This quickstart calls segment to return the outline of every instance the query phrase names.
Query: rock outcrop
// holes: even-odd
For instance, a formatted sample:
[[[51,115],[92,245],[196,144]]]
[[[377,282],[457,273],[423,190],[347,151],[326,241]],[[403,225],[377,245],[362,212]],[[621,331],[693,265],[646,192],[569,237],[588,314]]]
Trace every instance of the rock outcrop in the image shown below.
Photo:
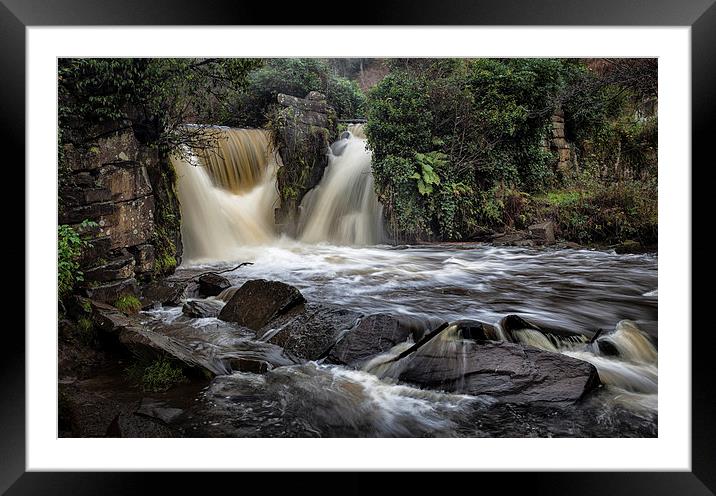
[[[461,339],[456,340],[439,335],[403,359],[397,367],[397,379],[423,387],[478,396],[488,396],[504,403],[559,405],[573,404],[600,384],[596,368],[589,363],[560,354],[541,350],[533,347],[504,342],[487,341],[483,342]]]
[[[277,184],[280,196],[280,205],[275,212],[275,221],[282,231],[290,235],[295,235],[298,218],[298,208],[305,194],[320,182],[328,162],[328,152],[331,141],[337,135],[335,111],[327,103],[324,94],[312,91],[304,99],[282,94],[278,94],[278,102],[281,107],[275,119],[276,128],[275,139],[283,165],[277,173]]]
[[[106,132],[81,144],[65,144],[63,150],[63,165],[59,189],[60,205],[58,223],[70,225],[87,238],[91,245],[85,252],[80,262],[85,276],[81,289],[91,298],[111,303],[121,296],[129,294],[138,295],[138,281],[148,279],[156,270],[158,256],[172,259],[175,266],[181,258],[181,243],[175,241],[178,235],[179,210],[177,204],[168,210],[165,197],[173,195],[173,181],[165,178],[173,175],[169,162],[158,153],[156,149],[142,144],[135,136],[131,127],[115,126],[121,129]],[[157,231],[175,240],[159,247]],[[85,220],[94,222],[97,226],[89,229],[80,225]],[[172,228],[167,226],[166,219],[171,219]]]

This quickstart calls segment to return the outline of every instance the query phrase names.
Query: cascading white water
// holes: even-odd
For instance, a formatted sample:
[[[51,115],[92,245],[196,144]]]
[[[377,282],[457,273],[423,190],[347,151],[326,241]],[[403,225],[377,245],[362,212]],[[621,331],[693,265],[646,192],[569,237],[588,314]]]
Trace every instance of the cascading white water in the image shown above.
[[[174,157],[172,161],[178,177],[177,185],[182,219],[181,229],[185,260],[196,262],[234,259],[236,249],[242,246],[270,243],[276,237],[273,218],[273,210],[278,198],[275,182],[276,169],[281,164],[278,155],[269,152],[267,132],[259,130],[231,130],[224,131],[226,144],[219,146],[209,161],[204,153],[201,158],[189,150],[185,150],[184,157]],[[235,150],[244,150],[241,154]]]
[[[340,140],[332,145],[329,157],[329,164],[319,185],[305,197],[302,206],[300,240],[309,243],[328,242],[340,245],[367,245],[376,244],[382,241],[382,206],[378,201],[374,192],[374,184],[371,168],[371,154],[367,147],[367,142],[363,133],[362,125],[352,125]]]
[[[178,194],[181,206],[184,259],[190,262],[200,262],[232,260],[241,247],[274,244],[278,238],[274,222],[274,209],[278,204],[276,172],[282,165],[278,153],[270,150],[270,134],[264,130],[217,128],[221,136],[215,149],[195,153],[186,149],[183,158],[172,158],[178,177]],[[319,185],[304,198],[299,229],[301,241],[309,243],[327,242],[340,245],[370,245],[382,241],[382,207],[376,198],[371,170],[371,154],[360,126],[352,126],[342,139],[333,144],[330,151],[329,164]]]

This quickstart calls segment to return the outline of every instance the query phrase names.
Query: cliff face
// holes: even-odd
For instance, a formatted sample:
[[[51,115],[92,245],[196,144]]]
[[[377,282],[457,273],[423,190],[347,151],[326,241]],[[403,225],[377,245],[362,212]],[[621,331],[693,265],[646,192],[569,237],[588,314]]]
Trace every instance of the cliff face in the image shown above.
[[[151,279],[155,275],[171,272],[180,261],[181,249],[179,208],[174,189],[175,178],[170,162],[154,148],[141,144],[130,127],[107,134],[82,145],[65,145],[61,185],[59,189],[60,205],[58,223],[71,225],[78,229],[83,220],[92,220],[98,225],[82,233],[89,236],[92,247],[85,254],[81,264],[85,279],[81,285],[82,292],[95,299],[111,303],[124,294],[138,294],[138,281]]]
[[[277,184],[280,196],[280,205],[275,212],[275,222],[283,233],[294,235],[298,219],[298,208],[305,194],[320,182],[328,162],[328,152],[331,141],[337,136],[335,111],[327,105],[324,94],[311,91],[304,99],[282,94],[278,94],[278,102],[281,107],[276,114],[274,139],[283,163],[277,174]]]

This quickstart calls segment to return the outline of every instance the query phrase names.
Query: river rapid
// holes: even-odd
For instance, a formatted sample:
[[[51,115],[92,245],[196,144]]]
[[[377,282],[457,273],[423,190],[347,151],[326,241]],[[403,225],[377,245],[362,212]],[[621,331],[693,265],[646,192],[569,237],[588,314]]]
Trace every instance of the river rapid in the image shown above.
[[[547,248],[497,247],[485,244],[433,244],[429,245],[348,247],[325,244],[306,244],[285,238],[265,246],[237,247],[225,262],[195,261],[186,264],[177,276],[210,270],[224,270],[245,261],[253,264],[223,274],[236,286],[255,278],[278,280],[299,288],[309,302],[330,303],[366,314],[387,313],[421,321],[429,328],[445,321],[472,319],[494,324],[507,314],[517,314],[547,328],[569,331],[591,338],[598,329],[613,332],[624,352],[619,357],[602,355],[586,342],[555,343],[525,335],[523,343],[594,363],[605,385],[578,405],[565,409],[501,404],[486,398],[419,389],[366,370],[355,370],[319,362],[283,366],[263,374],[240,372],[218,377],[208,386],[184,427],[187,435],[216,436],[515,436],[655,436],[657,432],[657,255],[621,255],[600,251]],[[180,307],[151,310],[148,315],[164,324],[182,321],[187,325],[218,329],[229,325],[216,319],[184,319]],[[244,346],[251,347],[253,337],[247,333]]]

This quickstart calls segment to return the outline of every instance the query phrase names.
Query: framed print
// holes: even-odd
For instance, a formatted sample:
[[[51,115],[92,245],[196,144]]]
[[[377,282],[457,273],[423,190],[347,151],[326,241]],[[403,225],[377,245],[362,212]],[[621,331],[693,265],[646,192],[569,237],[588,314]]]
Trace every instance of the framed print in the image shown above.
[[[121,493],[142,483],[136,471],[341,471],[354,492],[369,490],[368,471],[479,471],[499,483],[505,470],[527,489],[573,494],[712,494],[714,454],[712,367],[703,325],[692,316],[711,292],[692,285],[692,235],[694,217],[709,226],[706,181],[693,181],[693,163],[703,162],[714,116],[716,7],[710,2],[574,2],[420,2],[402,6],[364,5],[339,14],[334,7],[274,6],[124,1],[106,5],[73,0],[47,4],[3,0],[4,135],[26,165],[26,336],[9,333],[4,373],[2,489],[11,494],[107,490]],[[339,17],[317,22],[316,9]],[[183,475],[167,486],[184,488]]]

